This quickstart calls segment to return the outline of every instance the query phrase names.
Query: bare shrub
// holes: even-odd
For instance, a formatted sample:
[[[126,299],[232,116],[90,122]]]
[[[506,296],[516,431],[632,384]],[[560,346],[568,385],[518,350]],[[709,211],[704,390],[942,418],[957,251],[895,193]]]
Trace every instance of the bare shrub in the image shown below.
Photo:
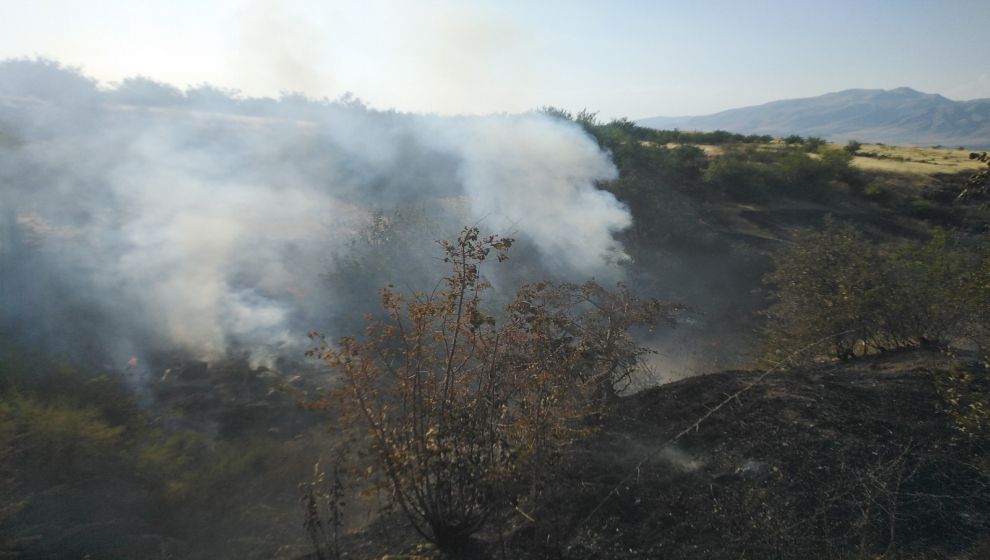
[[[434,292],[405,296],[386,288],[380,291],[385,318],[371,321],[361,338],[346,336],[333,345],[314,332],[321,345],[311,351],[339,373],[340,386],[309,406],[340,412],[341,423],[365,428],[374,448],[367,468],[372,484],[382,484],[420,535],[444,548],[455,548],[480,529],[497,507],[515,504],[522,496],[535,504],[563,448],[586,430],[586,418],[615,395],[645,350],[636,345],[627,331],[637,325],[651,325],[673,313],[674,307],[636,298],[623,287],[613,293],[591,282],[583,285],[540,283],[523,287],[501,315],[485,308],[485,295],[490,287],[481,274],[481,267],[491,255],[505,261],[512,239],[480,235],[477,228],[466,228],[455,241],[440,241],[450,270]]]

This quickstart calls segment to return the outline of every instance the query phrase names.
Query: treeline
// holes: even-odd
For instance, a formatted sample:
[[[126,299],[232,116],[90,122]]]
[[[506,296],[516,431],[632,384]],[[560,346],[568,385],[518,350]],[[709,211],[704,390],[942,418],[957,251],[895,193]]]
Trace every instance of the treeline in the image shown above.
[[[222,113],[265,117],[283,116],[297,112],[319,111],[336,104],[364,104],[349,93],[335,100],[311,98],[297,92],[282,92],[278,98],[246,96],[234,89],[221,88],[205,83],[189,87],[183,90],[169,84],[156,81],[144,76],[129,77],[102,89],[99,83],[76,68],[65,66],[54,60],[43,58],[0,59],[0,96],[12,99],[31,98],[70,103],[80,106],[102,102],[107,102],[138,107],[163,107],[205,110]]]
[[[720,130],[709,132],[698,131],[662,130],[639,126],[625,117],[617,119],[604,123],[598,120],[597,113],[585,110],[573,114],[563,109],[550,106],[539,108],[539,112],[558,118],[576,122],[592,131],[606,128],[621,129],[627,132],[638,140],[658,144],[676,143],[721,145],[731,143],[770,143],[774,138],[770,135],[746,135]],[[789,143],[796,137],[799,143],[804,141],[798,136],[788,137]]]

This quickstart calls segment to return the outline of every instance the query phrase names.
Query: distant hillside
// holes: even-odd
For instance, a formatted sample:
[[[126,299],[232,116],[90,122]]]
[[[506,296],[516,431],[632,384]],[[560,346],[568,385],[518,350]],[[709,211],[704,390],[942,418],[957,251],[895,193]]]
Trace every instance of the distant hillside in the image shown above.
[[[637,122],[641,125],[654,128],[710,131],[719,129],[748,134],[771,134],[781,136],[793,134],[818,136],[835,141],[855,140],[906,145],[942,145],[951,147],[990,148],[990,99],[954,101],[937,94],[927,94],[905,87],[889,90],[852,89],[809,98],[776,101],[760,105],[729,110],[705,116],[643,118]]]

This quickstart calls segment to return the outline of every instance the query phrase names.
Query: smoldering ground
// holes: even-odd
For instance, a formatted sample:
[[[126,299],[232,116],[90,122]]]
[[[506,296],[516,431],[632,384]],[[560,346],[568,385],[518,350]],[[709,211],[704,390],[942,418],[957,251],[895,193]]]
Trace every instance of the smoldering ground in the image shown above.
[[[510,232],[522,242],[523,268],[539,277],[620,279],[624,253],[615,236],[632,222],[626,207],[595,185],[617,176],[609,157],[577,125],[538,114],[443,117],[372,110],[350,97],[332,102],[287,95],[278,100],[246,98],[208,86],[181,90],[140,77],[104,88],[77,71],[47,60],[6,60],[0,66],[0,326],[6,334],[56,352],[96,355],[119,366],[134,358],[171,351],[206,360],[233,353],[249,354],[257,362],[300,350],[309,328],[339,335],[346,317],[363,317],[371,282],[393,282],[412,289],[430,289],[439,272],[434,240],[455,234],[461,225],[478,223],[485,231]],[[391,231],[373,240],[376,220]]]

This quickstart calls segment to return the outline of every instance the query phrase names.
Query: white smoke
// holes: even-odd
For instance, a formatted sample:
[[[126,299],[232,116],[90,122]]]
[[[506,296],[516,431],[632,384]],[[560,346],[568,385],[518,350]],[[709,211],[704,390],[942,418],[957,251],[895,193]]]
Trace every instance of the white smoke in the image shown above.
[[[0,327],[68,346],[98,345],[117,357],[135,352],[175,348],[207,360],[240,348],[265,356],[300,343],[328,307],[349,305],[320,278],[373,211],[415,207],[437,212],[441,223],[480,223],[484,229],[515,234],[534,248],[545,274],[616,278],[623,252],[614,235],[631,224],[628,210],[595,184],[617,176],[609,157],[578,126],[537,114],[449,118],[373,111],[354,101],[330,103],[298,99],[244,99],[207,87],[178,96],[175,89],[143,79],[127,81],[117,89],[99,90],[92,81],[47,61],[0,62],[0,283]],[[410,258],[389,264],[402,274],[436,270],[436,263]],[[460,200],[456,211],[442,200]]]

